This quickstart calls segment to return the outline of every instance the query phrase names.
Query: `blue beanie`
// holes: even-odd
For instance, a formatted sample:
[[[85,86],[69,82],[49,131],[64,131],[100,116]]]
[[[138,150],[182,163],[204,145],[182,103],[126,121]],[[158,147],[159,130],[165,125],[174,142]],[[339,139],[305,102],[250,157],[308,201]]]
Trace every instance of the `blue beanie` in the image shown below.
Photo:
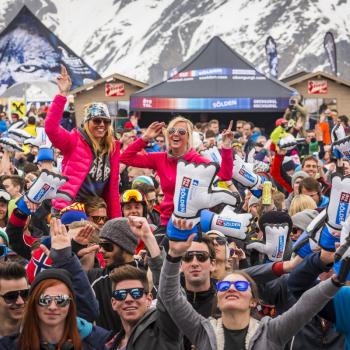
[[[85,212],[85,208],[84,204],[80,203],[73,203],[73,204],[64,208],[60,211],[61,217],[60,219],[63,225],[68,225],[74,222],[84,220],[82,221],[86,221],[88,220],[87,216]]]

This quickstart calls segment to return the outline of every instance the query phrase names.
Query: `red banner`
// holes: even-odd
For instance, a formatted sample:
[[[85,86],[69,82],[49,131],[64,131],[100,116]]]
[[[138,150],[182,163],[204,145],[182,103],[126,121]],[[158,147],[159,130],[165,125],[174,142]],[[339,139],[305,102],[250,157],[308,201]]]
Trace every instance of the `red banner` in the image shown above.
[[[327,80],[309,80],[308,83],[308,94],[327,94],[328,92],[328,84]]]
[[[125,87],[124,83],[106,83],[105,86],[105,95],[108,97],[120,96],[124,96],[125,94]]]

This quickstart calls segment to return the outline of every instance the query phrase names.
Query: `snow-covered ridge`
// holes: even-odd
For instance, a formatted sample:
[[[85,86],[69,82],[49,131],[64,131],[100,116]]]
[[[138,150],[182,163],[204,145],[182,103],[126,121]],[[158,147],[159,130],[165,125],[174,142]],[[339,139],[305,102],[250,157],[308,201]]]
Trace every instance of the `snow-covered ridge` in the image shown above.
[[[261,69],[266,70],[265,43],[267,36],[272,35],[276,41],[280,58],[279,76],[283,77],[302,70],[311,71],[320,69],[330,71],[323,47],[323,39],[326,32],[331,29],[336,39],[338,54],[338,69],[342,77],[350,80],[350,30],[348,26],[350,22],[350,2],[346,0],[283,0],[279,1],[269,0],[112,0],[30,0],[24,1],[0,0],[0,30],[4,28],[25,3],[35,15],[75,52],[80,55],[103,76],[117,72],[139,80],[153,82],[163,77],[163,72],[181,64],[212,37],[218,35],[230,46]]]

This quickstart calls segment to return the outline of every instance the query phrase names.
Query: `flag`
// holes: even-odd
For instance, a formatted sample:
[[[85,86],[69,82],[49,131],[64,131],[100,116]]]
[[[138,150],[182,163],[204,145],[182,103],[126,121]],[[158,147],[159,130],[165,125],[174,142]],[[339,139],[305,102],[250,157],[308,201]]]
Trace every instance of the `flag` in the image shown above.
[[[333,35],[331,32],[327,32],[324,38],[324,47],[328,57],[330,64],[332,72],[335,75],[337,75],[337,65],[336,46]]]
[[[269,75],[277,80],[278,76],[278,61],[277,46],[275,40],[270,36],[266,39],[265,48],[265,49],[267,57],[269,70]]]

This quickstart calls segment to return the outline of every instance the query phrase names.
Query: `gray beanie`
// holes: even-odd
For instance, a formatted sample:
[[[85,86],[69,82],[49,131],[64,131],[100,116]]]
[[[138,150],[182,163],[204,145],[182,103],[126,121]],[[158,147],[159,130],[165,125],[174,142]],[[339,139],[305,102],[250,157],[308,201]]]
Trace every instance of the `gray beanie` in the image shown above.
[[[124,250],[129,253],[133,255],[138,244],[138,239],[131,230],[127,218],[116,218],[106,222],[102,229],[100,233],[100,238],[106,239],[117,245]]]
[[[294,226],[304,231],[305,231],[308,226],[315,217],[319,214],[318,211],[311,209],[306,209],[302,211],[297,213],[294,215],[292,217],[293,226]]]
[[[309,177],[309,176],[306,172],[302,171],[299,171],[295,172],[292,176],[292,181],[291,179],[292,185],[293,188],[294,186],[294,184],[297,178],[303,178],[303,179],[307,177]]]
[[[248,208],[252,207],[251,206],[259,203],[259,198],[256,197],[252,195],[249,200],[248,203]]]

